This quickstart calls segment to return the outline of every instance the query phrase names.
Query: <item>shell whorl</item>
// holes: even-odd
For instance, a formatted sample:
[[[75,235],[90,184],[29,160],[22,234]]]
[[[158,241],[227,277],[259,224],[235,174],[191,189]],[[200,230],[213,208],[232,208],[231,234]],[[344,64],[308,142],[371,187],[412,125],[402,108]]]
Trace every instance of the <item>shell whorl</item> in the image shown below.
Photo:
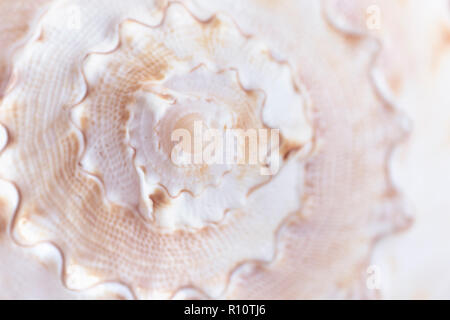
[[[48,242],[60,249],[64,261],[63,278],[68,288],[80,290],[102,283],[114,281],[126,285],[137,298],[175,298],[189,288],[202,297],[253,298],[298,298],[367,295],[362,279],[375,239],[405,224],[401,197],[390,181],[388,162],[392,150],[404,135],[397,112],[385,98],[370,75],[377,54],[376,43],[364,35],[344,33],[327,15],[328,2],[299,1],[276,7],[282,24],[264,23],[270,11],[257,1],[250,1],[241,8],[230,1],[187,1],[175,2],[134,0],[127,3],[104,1],[55,2],[40,20],[39,35],[26,43],[13,65],[17,79],[3,99],[0,108],[0,137],[5,136],[4,149],[0,155],[0,177],[15,184],[19,193],[20,203],[12,221],[11,232],[21,246]],[[171,143],[169,134],[176,128],[190,129],[196,119],[213,128],[257,129],[270,128],[280,130],[279,169],[273,176],[261,175],[261,166],[213,165],[175,166],[170,159]],[[63,17],[74,7],[82,11],[77,25],[68,25]],[[307,31],[313,25],[316,37],[310,38]]]

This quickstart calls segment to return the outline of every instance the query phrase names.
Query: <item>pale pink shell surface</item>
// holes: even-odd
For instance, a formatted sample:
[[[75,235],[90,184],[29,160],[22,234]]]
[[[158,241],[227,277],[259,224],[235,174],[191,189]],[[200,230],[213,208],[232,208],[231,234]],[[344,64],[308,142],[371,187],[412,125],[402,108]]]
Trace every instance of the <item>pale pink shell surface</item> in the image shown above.
[[[0,243],[0,298],[77,299],[176,299],[183,298],[238,299],[449,298],[450,268],[447,226],[450,204],[444,192],[450,182],[447,165],[450,159],[448,93],[450,26],[448,2],[327,0],[321,1],[220,0],[38,1],[1,1],[0,38]],[[274,155],[252,164],[214,162],[179,165],[173,162],[173,134],[178,128],[195,135],[197,122],[224,134],[231,129],[241,132],[276,130],[280,137],[279,148],[257,141]],[[183,156],[192,155],[183,148],[176,151]],[[253,156],[251,152],[243,155],[243,162]]]

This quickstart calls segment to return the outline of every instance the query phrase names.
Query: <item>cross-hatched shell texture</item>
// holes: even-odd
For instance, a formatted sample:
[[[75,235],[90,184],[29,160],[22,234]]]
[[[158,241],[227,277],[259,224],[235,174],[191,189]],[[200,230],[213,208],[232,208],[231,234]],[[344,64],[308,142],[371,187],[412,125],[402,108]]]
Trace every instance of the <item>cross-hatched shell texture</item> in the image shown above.
[[[6,89],[6,86],[12,75],[12,69],[11,71],[13,53],[25,43],[27,37],[36,26],[40,15],[42,15],[46,8],[46,4],[50,2],[49,0],[26,1],[13,1],[5,0],[0,3],[0,18],[2,22],[0,26],[0,45],[2,49],[0,55],[0,98]]]
[[[365,285],[365,273],[375,239],[408,224],[399,194],[391,182],[388,160],[394,147],[405,135],[402,118],[372,74],[381,45],[371,37],[346,30],[335,19],[342,10],[331,1],[183,1],[175,3],[160,1],[79,1],[54,1],[40,20],[35,32],[13,61],[15,80],[0,104],[0,123],[4,124],[5,147],[0,156],[0,177],[16,186],[18,206],[5,206],[3,216],[14,241],[23,246],[47,242],[58,248],[63,260],[61,269],[64,285],[71,289],[85,289],[101,283],[118,282],[139,298],[201,297],[228,298],[323,298],[371,296]],[[195,119],[215,128],[256,129],[265,128],[280,129],[279,170],[270,176],[260,174],[264,166],[210,165],[179,167],[170,162],[171,132],[177,128],[190,129]],[[77,20],[67,24],[67,14],[76,12]]]

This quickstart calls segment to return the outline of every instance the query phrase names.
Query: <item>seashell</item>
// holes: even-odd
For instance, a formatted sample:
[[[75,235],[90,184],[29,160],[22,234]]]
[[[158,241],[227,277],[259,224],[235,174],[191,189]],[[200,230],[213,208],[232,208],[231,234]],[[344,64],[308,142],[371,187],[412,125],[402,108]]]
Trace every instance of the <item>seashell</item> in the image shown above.
[[[5,91],[7,82],[10,80],[11,74],[11,69],[13,53],[26,43],[32,30],[36,27],[39,17],[45,11],[46,5],[51,1],[47,0],[41,0],[33,1],[21,0],[17,1],[5,0],[0,3],[1,30],[0,45],[2,47],[2,51],[0,54],[0,97],[3,96],[3,92]]]
[[[336,13],[335,20],[339,20],[342,27],[357,33],[367,30],[364,18],[369,7],[381,14],[383,27],[370,30],[370,35],[379,41],[382,47],[375,70],[378,83],[384,94],[408,115],[412,129],[410,138],[400,145],[393,159],[391,172],[398,187],[407,198],[416,215],[416,223],[406,234],[383,241],[376,249],[373,261],[382,269],[386,281],[383,291],[385,298],[448,298],[447,249],[441,245],[448,241],[445,227],[448,222],[447,213],[450,204],[442,192],[447,189],[448,182],[445,165],[448,161],[450,153],[446,129],[449,125],[448,102],[447,91],[444,87],[448,80],[448,55],[449,5],[448,1],[435,1],[432,5],[423,7],[411,1],[402,2],[380,1],[360,2],[356,5],[346,1],[336,0],[333,4]]]
[[[422,9],[408,2],[374,1],[388,15],[382,31],[367,30],[366,10],[372,3],[339,0],[317,1],[286,1],[249,0],[244,2],[203,0],[57,1],[24,2],[8,24],[0,24],[8,31],[0,41],[7,49],[0,58],[0,87],[4,87],[0,108],[0,256],[18,267],[16,276],[0,268],[0,278],[8,282],[0,292],[0,297],[167,299],[189,298],[270,299],[369,298],[382,296],[369,285],[368,272],[381,265],[387,278],[396,279],[399,273],[386,262],[394,255],[401,263],[412,256],[404,248],[426,237],[423,229],[391,238],[373,250],[378,239],[408,227],[412,222],[403,193],[408,199],[417,195],[417,185],[407,180],[412,172],[422,172],[432,159],[417,156],[431,136],[426,126],[418,131],[422,138],[405,140],[411,130],[408,119],[421,125],[422,101],[411,92],[421,92],[419,77],[446,84],[446,74],[430,74],[428,69],[410,70],[408,66],[414,60],[420,67],[428,56],[411,53],[411,35],[404,17],[417,16]],[[205,159],[205,145],[177,144],[182,136],[204,141],[203,132],[217,133],[217,140],[229,133],[244,135],[243,146],[257,141],[257,150],[245,151],[227,163],[222,156]],[[443,2],[427,10],[420,45],[428,46],[426,35],[437,32],[432,18],[441,12]],[[412,297],[417,287],[401,290],[405,277],[380,291],[387,297]],[[440,105],[446,100],[442,87],[424,92]],[[440,137],[448,119],[433,119],[435,139]],[[5,0],[0,7],[0,16],[15,4]],[[413,203],[426,213],[424,196]],[[428,241],[431,246],[443,239],[442,232]],[[435,70],[445,70],[446,62],[440,62]]]

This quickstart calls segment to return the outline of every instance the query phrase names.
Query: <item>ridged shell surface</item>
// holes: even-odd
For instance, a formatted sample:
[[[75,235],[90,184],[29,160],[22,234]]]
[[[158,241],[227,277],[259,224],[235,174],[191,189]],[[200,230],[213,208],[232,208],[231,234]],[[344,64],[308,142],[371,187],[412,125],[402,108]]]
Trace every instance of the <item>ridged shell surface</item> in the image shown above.
[[[0,40],[4,49],[0,57],[0,257],[16,268],[15,275],[0,267],[0,279],[8,284],[0,289],[0,298],[115,298],[164,299],[175,298],[286,299],[412,297],[446,296],[432,276],[416,269],[409,273],[429,284],[410,283],[402,271],[415,253],[404,249],[427,239],[423,251],[446,239],[443,227],[431,237],[424,217],[431,211],[442,213],[433,220],[438,227],[450,205],[441,201],[446,159],[450,153],[449,147],[429,142],[442,140],[449,117],[443,106],[448,99],[445,89],[449,61],[442,29],[448,30],[448,3],[440,0],[424,9],[414,1],[287,1],[135,0],[125,1],[50,0],[44,1],[2,1],[0,16],[18,7],[0,27],[6,31]],[[196,137],[198,123],[217,132],[277,132],[278,143],[258,137],[259,147],[266,151],[258,163],[247,163],[253,154],[242,154],[242,163],[216,161],[175,164],[173,133],[180,129]],[[371,271],[381,269],[382,288],[370,286]],[[411,202],[419,221],[401,236],[392,234],[411,226]],[[407,24],[415,16],[422,33],[413,35]],[[373,11],[382,13],[381,26],[369,24]],[[427,183],[430,196],[422,194],[422,186],[412,173]],[[439,153],[440,163],[422,152]],[[425,101],[432,101],[431,116],[424,108]],[[199,156],[182,148],[176,154]],[[429,271],[437,266],[429,261]],[[422,119],[429,116],[431,125]]]

